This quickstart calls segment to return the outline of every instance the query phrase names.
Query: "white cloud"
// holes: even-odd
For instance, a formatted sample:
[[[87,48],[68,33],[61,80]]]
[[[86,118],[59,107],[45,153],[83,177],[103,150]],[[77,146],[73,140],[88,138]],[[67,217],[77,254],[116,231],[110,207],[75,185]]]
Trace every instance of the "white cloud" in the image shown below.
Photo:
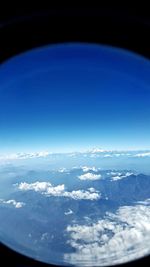
[[[100,198],[101,196],[99,192],[95,190],[96,191],[91,192],[88,188],[88,190],[81,190],[65,191],[65,186],[64,184],[55,186],[52,186],[52,184],[48,182],[40,182],[38,181],[34,183],[29,183],[23,182],[18,185],[18,188],[21,190],[25,191],[32,190],[36,192],[40,192],[42,194],[49,196],[68,197],[76,200],[80,199],[91,200],[96,200]]]
[[[147,199],[144,201],[138,201],[138,204],[149,205],[150,205],[150,198],[148,199]]]
[[[12,199],[10,200],[6,200],[8,201],[1,199],[0,200],[0,204],[12,205],[16,208],[21,208],[26,204],[22,202],[18,202]]]
[[[63,173],[67,172],[67,169],[66,168],[62,168],[58,170],[58,172]]]
[[[110,179],[114,181],[122,179],[122,177],[120,176],[114,176]]]
[[[99,192],[95,190],[96,189],[92,187],[87,189],[89,190],[89,191],[93,193],[94,192]]]
[[[90,157],[96,157],[109,158],[116,157],[127,156],[131,156],[131,153],[132,151],[127,150],[129,151],[113,150],[107,150],[96,148],[92,149],[87,152],[90,154]]]
[[[112,172],[108,172],[107,175],[112,176],[111,179],[113,181],[119,180],[125,178],[134,174],[133,172],[128,172],[124,173],[115,171],[110,171]]]
[[[116,154],[116,151],[110,150],[111,151],[107,150],[102,150],[104,151],[98,152],[93,153],[95,152],[89,152],[89,157],[94,158],[99,158],[97,157],[104,158],[115,158],[124,157],[128,157],[132,156],[132,153],[129,153],[129,151],[121,152],[118,151]]]
[[[66,215],[70,215],[74,213],[70,208],[69,210],[64,213]]]
[[[98,148],[94,148],[90,150],[87,151],[90,153],[98,153],[111,152],[111,150],[106,150]]]
[[[139,153],[134,155],[134,157],[150,157],[150,152],[147,152],[143,153]]]
[[[45,241],[49,239],[49,235],[46,231],[46,233],[43,233],[41,237],[41,241]]]
[[[18,188],[21,190],[28,191],[28,190],[32,190],[36,192],[40,192],[47,195],[58,196],[62,195],[64,192],[65,188],[64,184],[55,186],[52,186],[51,183],[47,182],[38,182],[38,181],[34,183],[29,183],[23,182],[19,184]]]
[[[82,172],[94,171],[92,172],[96,172],[100,169],[95,167],[96,166],[91,167],[87,166],[83,166],[80,168],[84,171]]]
[[[114,157],[117,157],[130,156],[131,154],[127,152],[125,153],[117,153],[113,152],[110,154],[104,154],[103,158],[104,157],[105,158],[109,157],[107,158],[112,157],[110,158]]]
[[[80,199],[89,200],[96,200],[100,198],[102,196],[97,192],[92,192],[92,193],[88,190],[74,190],[70,192],[67,192],[69,191],[64,192],[63,196],[72,198],[76,200],[82,200]]]
[[[100,174],[86,173],[77,177],[81,180],[99,180],[101,178],[101,174]]]
[[[116,157],[125,156],[128,154],[124,153],[114,153],[115,158]]]
[[[121,172],[111,171],[112,172],[108,172],[107,175],[118,176],[122,175],[122,173]]]
[[[114,156],[111,154],[106,154],[105,153],[104,158],[112,158]]]
[[[50,155],[50,153],[46,151],[40,151],[40,152],[24,153],[15,153],[6,155],[2,155],[0,156],[0,160],[5,161],[11,160],[24,159],[38,158],[43,157],[48,157],[46,156]]]
[[[144,206],[139,204],[134,206],[124,206],[118,209],[116,213],[107,213],[104,219],[99,220],[93,223],[90,221],[84,225],[80,225],[76,224],[72,225],[68,225],[66,231],[70,237],[68,244],[77,251],[76,252],[64,255],[64,258],[67,263],[75,265],[92,266],[101,266],[112,265],[129,261],[143,256],[150,253],[149,241],[150,237],[150,206]]]
[[[107,150],[96,148],[92,149],[85,152],[82,151],[73,153],[63,153],[61,152],[56,154],[61,155],[63,155],[74,158],[81,156],[84,157],[98,158],[99,157],[105,158],[118,157],[124,156],[127,157],[150,157],[150,151],[144,151],[146,150],[141,151],[135,150],[136,151],[129,150],[127,151]],[[25,153],[27,152],[18,153],[14,153],[10,154],[0,155],[0,161],[7,161],[23,159],[40,158],[44,158],[49,156],[50,155],[54,155],[57,153],[54,153],[46,151],[40,151],[38,152],[33,152]]]
[[[128,172],[124,174],[123,175],[119,173],[115,176],[112,176],[111,180],[114,181],[122,179],[130,176],[134,174],[130,172]]]

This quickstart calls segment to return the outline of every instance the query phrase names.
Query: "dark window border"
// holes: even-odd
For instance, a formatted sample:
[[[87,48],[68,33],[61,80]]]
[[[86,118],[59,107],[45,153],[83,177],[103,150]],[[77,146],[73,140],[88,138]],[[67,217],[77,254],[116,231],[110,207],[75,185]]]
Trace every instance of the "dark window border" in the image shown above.
[[[140,6],[139,7],[135,6],[133,8],[121,5],[122,7],[105,7],[68,8],[49,8],[37,7],[28,9],[24,8],[13,8],[9,7],[5,9],[1,7],[0,14],[0,63],[4,62],[13,56],[33,48],[49,44],[70,42],[99,43],[124,48],[140,54],[150,59],[150,17],[149,8]],[[7,266],[6,264],[18,267],[43,266],[51,266],[36,261],[19,254],[0,243],[0,264]],[[145,257],[141,259],[117,266],[149,266],[150,261],[150,257]]]

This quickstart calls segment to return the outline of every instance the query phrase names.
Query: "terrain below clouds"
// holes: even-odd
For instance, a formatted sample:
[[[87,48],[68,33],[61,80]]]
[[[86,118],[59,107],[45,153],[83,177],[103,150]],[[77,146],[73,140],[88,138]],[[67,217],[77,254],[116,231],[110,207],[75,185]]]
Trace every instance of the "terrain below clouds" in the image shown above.
[[[0,167],[0,240],[7,245],[19,252],[48,263],[65,265],[86,266],[100,266],[109,265],[126,262],[149,254],[150,222],[150,172],[144,170],[150,155],[135,156],[138,153],[127,155],[123,152],[116,156],[116,152],[111,152],[111,157],[105,156],[107,152],[94,151],[94,153],[84,153],[48,155],[42,154],[24,158],[23,157],[3,162]],[[106,169],[104,162],[111,166]],[[139,167],[143,168],[143,172],[139,171]],[[127,164],[131,160],[133,164]]]

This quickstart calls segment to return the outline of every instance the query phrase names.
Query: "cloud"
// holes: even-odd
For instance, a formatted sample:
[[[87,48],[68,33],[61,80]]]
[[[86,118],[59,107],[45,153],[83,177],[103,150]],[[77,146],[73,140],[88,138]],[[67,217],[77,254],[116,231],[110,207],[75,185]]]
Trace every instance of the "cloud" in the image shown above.
[[[101,195],[98,191],[94,190],[91,193],[91,189],[85,190],[81,190],[65,191],[65,185],[63,184],[55,186],[52,186],[52,184],[48,182],[40,182],[38,181],[34,183],[29,183],[23,182],[18,185],[18,188],[21,190],[26,191],[31,190],[37,192],[39,192],[44,195],[49,196],[66,197],[71,198],[77,200],[82,200],[80,199],[89,200],[96,200],[100,198],[101,196]]]
[[[93,193],[94,192],[100,192],[94,189],[96,188],[90,187],[92,188],[88,188],[89,191]]]
[[[106,150],[97,148],[94,148],[94,149],[86,151],[87,152],[83,151],[71,153],[62,153],[64,152],[56,153],[45,151],[33,152],[25,153],[27,152],[18,153],[14,153],[10,154],[0,155],[0,161],[6,161],[26,159],[39,158],[44,158],[49,156],[50,155],[64,155],[68,157],[75,158],[80,156],[84,157],[97,158],[104,158],[123,157],[150,157],[150,151],[144,151],[146,150],[141,151],[137,150],[138,151],[127,150],[129,151],[110,150]]]
[[[113,150],[106,150],[98,148],[94,148],[90,150],[88,150],[88,153],[98,153],[111,152]]]
[[[110,154],[104,154],[104,156],[102,157],[107,158],[118,157],[131,156],[131,154],[127,152],[123,153],[117,153],[113,152]]]
[[[66,233],[68,234],[68,244],[76,251],[73,253],[66,253],[64,256],[64,260],[68,263],[74,265],[99,266],[99,265],[103,266],[116,264],[125,262],[139,258],[145,255],[150,253],[149,241],[150,235],[150,206],[146,206],[138,204],[134,206],[125,206],[121,207],[114,213],[106,213],[105,218],[93,223],[92,221],[87,222],[87,219],[85,224],[80,225],[78,224],[69,225],[66,229]]]
[[[48,240],[49,238],[49,233],[45,232],[47,233],[43,233],[41,236],[41,241],[45,241],[44,242]]]
[[[67,172],[67,169],[66,168],[62,168],[58,170],[58,172],[63,173]]]
[[[134,174],[131,172],[126,172],[126,173],[122,175],[123,174],[119,173],[115,176],[112,176],[111,179],[113,181],[119,180],[130,176]]]
[[[100,152],[98,152],[100,153],[96,152],[95,153],[91,152],[87,155],[92,158],[100,158],[98,157],[103,158],[113,158],[126,157],[130,157],[134,155],[132,154],[133,153],[131,150],[130,153],[131,151],[132,153],[131,152],[130,154],[129,151],[128,151],[122,152],[117,152],[116,154],[116,151],[111,151],[111,150],[109,151],[105,150]]]
[[[134,155],[134,157],[150,157],[150,152],[147,152],[143,153],[139,153]]]
[[[125,178],[134,174],[133,172],[128,172],[124,173],[115,171],[112,171],[107,173],[108,176],[112,176],[111,179],[113,181],[119,180]]]
[[[136,203],[146,205],[150,205],[150,198],[144,201],[139,201]]]
[[[69,210],[64,213],[66,215],[70,215],[74,213],[70,208]]]
[[[83,171],[83,172],[87,172],[92,171],[93,172],[97,172],[102,168],[97,168],[94,166],[90,167],[92,166],[75,166],[71,168],[74,169],[79,169]]]
[[[116,157],[125,156],[129,155],[126,153],[114,153],[113,155]]]
[[[96,191],[97,192],[92,192],[92,193],[88,190],[74,190],[70,192],[67,192],[69,191],[64,192],[63,196],[72,198],[76,200],[83,200],[81,199],[88,200],[97,200],[102,196]]]
[[[119,180],[123,178],[124,177],[118,176],[114,176],[110,179],[113,181]]]
[[[12,205],[16,208],[21,208],[26,204],[22,202],[18,202],[12,199],[10,200],[6,200],[8,201],[1,199],[0,200],[0,204],[3,204]]]
[[[108,172],[107,175],[117,176],[118,175],[119,176],[123,174],[121,172],[111,171],[112,172]]]
[[[99,180],[101,178],[101,174],[100,174],[86,173],[77,177],[81,180]]]
[[[91,167],[86,166],[82,166],[81,168],[83,172],[94,171],[92,172],[96,172],[101,168],[96,168],[95,166]]]
[[[111,154],[106,154],[105,153],[104,158],[112,158],[114,156]]]
[[[88,153],[90,157],[96,157],[109,158],[116,157],[127,156],[131,156],[131,153],[132,151],[127,150],[129,151],[113,150],[105,150],[103,149],[95,148],[90,150],[89,149]]]
[[[36,192],[40,192],[47,195],[57,196],[61,196],[64,192],[65,188],[64,184],[56,186],[52,186],[51,183],[47,182],[40,182],[38,181],[34,183],[29,183],[31,184],[24,182],[20,183],[18,187],[20,190],[27,191],[32,190]]]
[[[40,152],[24,153],[15,153],[6,155],[2,155],[0,156],[0,160],[5,161],[10,160],[25,159],[37,158],[46,157],[49,155],[50,155],[50,153],[46,151],[42,151]]]

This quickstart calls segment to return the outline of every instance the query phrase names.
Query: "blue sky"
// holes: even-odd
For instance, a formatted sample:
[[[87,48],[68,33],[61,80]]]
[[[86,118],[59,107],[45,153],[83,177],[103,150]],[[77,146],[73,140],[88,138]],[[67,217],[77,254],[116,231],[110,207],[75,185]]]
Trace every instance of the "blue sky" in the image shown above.
[[[105,46],[78,44],[67,44],[65,45],[47,46],[43,48],[36,49],[13,58],[1,66],[0,73],[0,146],[1,152],[15,152],[26,151],[47,150],[57,152],[62,152],[75,151],[93,147],[99,147],[109,149],[150,149],[150,61],[131,53]]]

